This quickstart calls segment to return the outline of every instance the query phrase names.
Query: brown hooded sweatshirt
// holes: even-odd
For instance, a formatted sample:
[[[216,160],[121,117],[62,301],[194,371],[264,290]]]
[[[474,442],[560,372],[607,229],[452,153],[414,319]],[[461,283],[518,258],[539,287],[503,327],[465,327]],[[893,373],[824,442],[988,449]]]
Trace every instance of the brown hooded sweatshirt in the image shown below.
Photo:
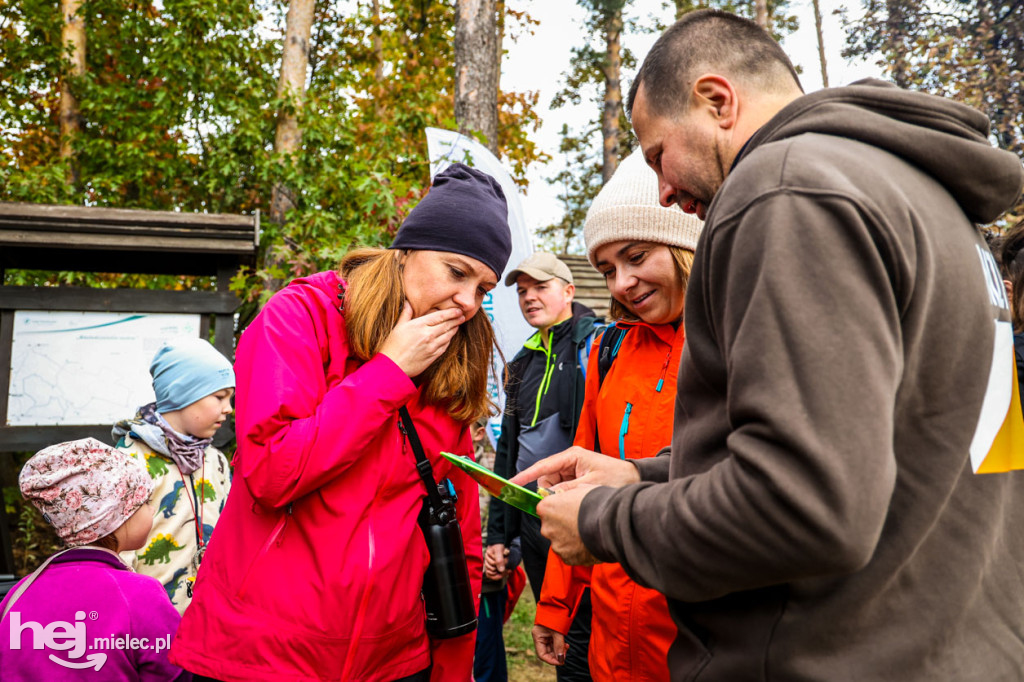
[[[989,381],[996,322],[1010,317],[985,274],[986,246],[972,222],[991,222],[1014,203],[1022,184],[1021,160],[989,145],[987,119],[975,110],[948,100],[869,81],[807,95],[791,103],[753,136],[712,203],[685,301],[686,344],[681,361],[671,454],[636,463],[645,482],[620,489],[596,488],[583,501],[579,519],[584,544],[600,559],[620,563],[636,582],[664,592],[681,632],[668,657],[673,680],[907,682],[1024,680],[1024,473],[973,475],[969,451]]]

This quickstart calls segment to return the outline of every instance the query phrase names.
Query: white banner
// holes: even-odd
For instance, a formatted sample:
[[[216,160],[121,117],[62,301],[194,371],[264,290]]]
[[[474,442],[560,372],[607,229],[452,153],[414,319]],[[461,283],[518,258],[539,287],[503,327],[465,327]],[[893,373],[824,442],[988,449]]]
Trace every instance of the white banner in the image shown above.
[[[508,362],[535,330],[525,321],[519,308],[515,287],[505,287],[504,275],[533,252],[531,238],[525,222],[520,193],[507,169],[488,149],[475,140],[453,131],[427,127],[426,132],[432,177],[455,162],[460,162],[489,174],[497,180],[504,192],[508,208],[508,219],[512,236],[512,251],[505,272],[500,275],[498,287],[485,297],[483,306],[495,329],[498,344]],[[492,375],[489,384],[492,397],[504,409],[504,395],[500,378]],[[488,431],[492,444],[496,444],[500,429],[500,416],[490,419]]]

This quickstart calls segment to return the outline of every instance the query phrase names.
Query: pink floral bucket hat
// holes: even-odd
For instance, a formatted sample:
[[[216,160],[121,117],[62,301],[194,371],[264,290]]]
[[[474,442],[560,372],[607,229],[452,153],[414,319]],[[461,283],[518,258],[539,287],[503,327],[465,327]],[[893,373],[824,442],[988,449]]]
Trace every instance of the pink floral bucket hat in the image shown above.
[[[40,451],[26,462],[19,476],[21,493],[37,507],[67,546],[73,547],[91,543],[113,532],[123,524],[148,500],[155,487],[144,467],[128,454],[110,447],[93,438],[55,444]]]

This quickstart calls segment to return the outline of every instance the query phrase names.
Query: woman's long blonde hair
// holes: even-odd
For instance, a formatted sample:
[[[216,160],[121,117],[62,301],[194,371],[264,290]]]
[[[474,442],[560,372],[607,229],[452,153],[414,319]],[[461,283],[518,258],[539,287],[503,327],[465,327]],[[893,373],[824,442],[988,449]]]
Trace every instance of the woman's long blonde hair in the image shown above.
[[[340,268],[342,278],[348,282],[344,298],[345,322],[350,348],[355,356],[365,361],[376,354],[399,320],[406,300],[401,268],[395,251],[376,248],[364,248],[351,251],[343,258]],[[480,310],[473,317],[461,325],[445,352],[417,378],[425,404],[441,406],[457,421],[468,423],[495,412],[496,407],[488,392],[488,371],[493,365],[496,346],[493,328],[485,311]]]
[[[685,292],[694,261],[694,252],[688,249],[671,245],[666,245],[672,256],[683,292]],[[637,317],[613,297],[610,297],[609,316],[612,320],[639,321]]]

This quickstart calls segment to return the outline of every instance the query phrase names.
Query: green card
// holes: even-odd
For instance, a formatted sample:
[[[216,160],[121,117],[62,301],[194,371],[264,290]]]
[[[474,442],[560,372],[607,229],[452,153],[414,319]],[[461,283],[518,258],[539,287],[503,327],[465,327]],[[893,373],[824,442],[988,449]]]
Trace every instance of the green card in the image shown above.
[[[446,452],[439,452],[447,460],[464,471],[475,480],[488,492],[508,504],[537,517],[536,506],[544,496],[512,483],[479,464],[467,458]]]

